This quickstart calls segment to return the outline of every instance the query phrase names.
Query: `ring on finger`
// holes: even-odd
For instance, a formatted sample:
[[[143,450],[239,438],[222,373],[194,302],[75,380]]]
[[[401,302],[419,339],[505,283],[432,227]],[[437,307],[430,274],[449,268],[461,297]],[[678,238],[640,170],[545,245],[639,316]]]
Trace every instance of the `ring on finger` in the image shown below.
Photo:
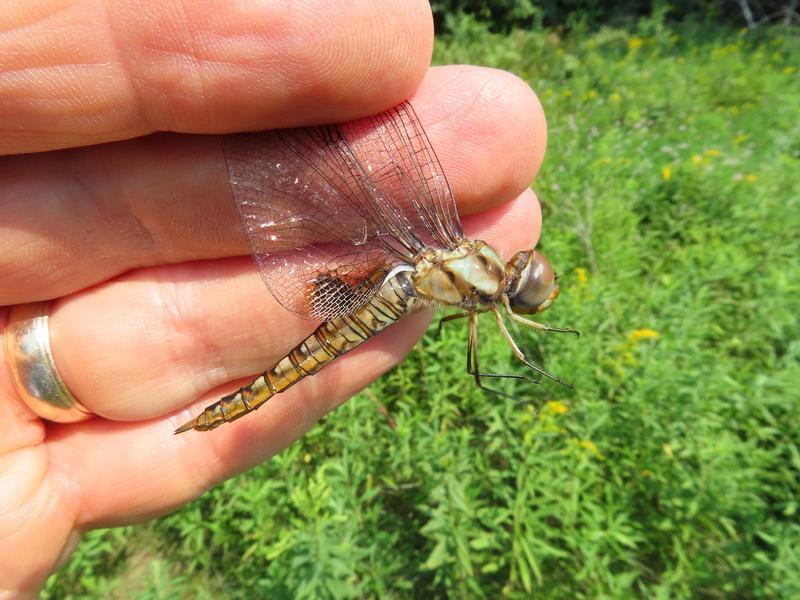
[[[6,361],[17,393],[27,406],[40,417],[55,422],[76,422],[90,418],[93,414],[76,400],[59,374],[51,349],[49,323],[49,302],[36,302],[11,306],[4,335],[4,346]]]

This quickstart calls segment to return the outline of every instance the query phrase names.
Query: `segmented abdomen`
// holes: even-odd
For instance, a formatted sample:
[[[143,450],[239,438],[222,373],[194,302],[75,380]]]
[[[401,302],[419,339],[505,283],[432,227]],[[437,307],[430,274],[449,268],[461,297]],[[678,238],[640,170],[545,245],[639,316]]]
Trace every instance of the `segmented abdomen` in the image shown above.
[[[329,320],[319,326],[315,331],[272,367],[246,386],[210,405],[197,417],[177,429],[175,434],[193,429],[204,431],[213,429],[224,423],[232,421],[258,408],[273,396],[287,389],[308,375],[313,375],[336,358],[345,354],[412,311],[417,300],[406,271],[401,271],[386,280],[378,291],[365,306],[353,314]]]

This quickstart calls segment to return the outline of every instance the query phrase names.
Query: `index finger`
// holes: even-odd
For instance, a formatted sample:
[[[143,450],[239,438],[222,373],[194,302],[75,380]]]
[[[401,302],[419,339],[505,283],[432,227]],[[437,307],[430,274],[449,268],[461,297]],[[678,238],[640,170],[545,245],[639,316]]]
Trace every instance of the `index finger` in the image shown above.
[[[32,152],[125,139],[163,130],[191,133],[217,133],[341,121],[384,110],[409,96],[426,72],[434,41],[429,3],[419,0],[349,0],[247,1],[221,0],[186,2],[179,0],[77,0],[64,9],[61,1],[5,0],[0,30],[0,154]]]

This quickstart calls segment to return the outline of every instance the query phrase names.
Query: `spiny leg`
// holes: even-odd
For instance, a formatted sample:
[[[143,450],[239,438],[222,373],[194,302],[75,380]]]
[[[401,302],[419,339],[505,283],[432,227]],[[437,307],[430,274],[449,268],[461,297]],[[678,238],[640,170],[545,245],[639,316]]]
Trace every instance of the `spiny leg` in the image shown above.
[[[511,346],[512,350],[519,360],[529,368],[571,389],[572,386],[558,377],[527,359],[525,355],[516,343],[508,330],[502,318],[501,314],[498,310],[494,310],[496,321],[507,342]]]
[[[436,336],[440,337],[443,324],[446,322],[462,318],[469,317],[472,313],[469,311],[461,313],[446,316],[441,318],[438,325]],[[478,314],[486,312],[488,309],[481,309],[472,312]]]
[[[439,321],[436,333],[437,338],[441,337],[441,333],[442,327],[444,323],[450,321],[466,317],[467,317],[471,314],[468,312],[463,312],[465,313],[460,313],[446,316],[442,317]]]
[[[477,312],[472,312],[467,314],[470,318],[467,351],[467,370],[468,374],[474,377],[477,386],[485,391],[509,398],[516,401],[517,399],[513,396],[504,392],[487,387],[481,382],[481,377],[492,378],[503,378],[523,380],[536,385],[539,381],[524,375],[514,374],[486,373],[480,372],[478,356]]]
[[[514,321],[541,331],[561,333],[572,333],[579,337],[581,332],[570,328],[562,328],[552,327],[523,317],[513,312],[509,301],[508,296],[503,296],[503,303],[506,309],[507,313]]]

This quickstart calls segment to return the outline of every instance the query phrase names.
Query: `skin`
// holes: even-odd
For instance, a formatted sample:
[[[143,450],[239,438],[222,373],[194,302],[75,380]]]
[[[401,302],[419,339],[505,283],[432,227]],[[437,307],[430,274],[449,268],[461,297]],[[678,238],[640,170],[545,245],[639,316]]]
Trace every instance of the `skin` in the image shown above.
[[[528,188],[545,155],[546,127],[540,103],[527,85],[508,73],[468,66],[429,68],[433,34],[428,3],[422,0],[306,0],[295,2],[205,2],[106,0],[5,0],[0,34],[0,306],[51,298],[51,340],[56,361],[67,386],[96,417],[74,425],[41,421],[22,404],[11,384],[0,344],[0,596],[34,596],[49,573],[68,558],[82,531],[143,521],[174,510],[211,487],[269,458],[297,439],[323,416],[402,359],[427,328],[431,314],[416,314],[270,402],[253,415],[209,433],[171,434],[175,427],[282,356],[316,326],[290,314],[272,299],[253,265],[230,200],[218,133],[340,121],[374,113],[410,98],[428,132],[459,203],[467,235],[489,241],[504,259],[536,243],[540,228],[539,203]],[[8,310],[0,307],[0,332],[5,328]]]

